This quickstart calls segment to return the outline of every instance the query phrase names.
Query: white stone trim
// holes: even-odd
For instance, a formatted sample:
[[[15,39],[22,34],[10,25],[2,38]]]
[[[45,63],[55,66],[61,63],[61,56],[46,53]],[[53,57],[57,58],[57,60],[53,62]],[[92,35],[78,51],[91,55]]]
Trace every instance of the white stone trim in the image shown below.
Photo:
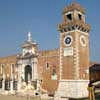
[[[72,14],[74,13],[71,11],[66,13],[65,14],[65,15]]]
[[[87,35],[85,36],[89,36],[89,33],[88,32],[84,32],[76,29],[76,31],[81,33],[82,34]]]
[[[63,57],[62,59],[63,54],[62,56],[63,52],[62,45],[62,34],[60,34],[60,55],[59,57],[60,61],[59,68],[60,78],[61,81],[62,77],[62,67],[63,65],[62,61]]]
[[[74,30],[66,32],[62,32],[67,35],[68,34],[76,31]],[[61,32],[60,34],[62,34]]]
[[[83,35],[80,36],[80,41],[81,45],[85,47],[87,43],[86,41],[86,37]],[[82,40],[83,38],[85,43],[82,42]]]
[[[79,42],[78,44],[79,38],[78,36],[75,32],[75,39],[74,43],[75,41],[74,50],[74,57],[73,55],[74,59],[73,58],[74,61],[74,76],[73,74],[74,78],[75,79],[79,79]]]
[[[79,32],[87,36],[89,36],[89,33],[88,32],[84,32],[77,29],[76,30],[68,31],[69,32],[64,32],[64,34],[67,34],[72,33],[76,31],[77,32]],[[62,34],[61,32],[60,34]]]

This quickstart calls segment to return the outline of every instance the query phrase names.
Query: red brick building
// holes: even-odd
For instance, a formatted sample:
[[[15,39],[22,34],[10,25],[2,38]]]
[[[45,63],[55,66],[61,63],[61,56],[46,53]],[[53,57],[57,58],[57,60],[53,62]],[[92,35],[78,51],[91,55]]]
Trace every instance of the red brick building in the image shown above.
[[[58,25],[58,29],[60,33],[60,37],[59,41],[60,41],[59,47],[58,49],[39,51],[36,43],[33,41],[30,32],[28,35],[28,39],[22,46],[22,53],[17,55],[1,58],[0,59],[0,88],[4,90],[5,87],[3,86],[2,82],[6,81],[8,82],[7,84],[8,88],[6,90],[11,90],[12,85],[8,85],[13,81],[19,82],[17,87],[20,88],[21,91],[21,87],[25,87],[30,81],[32,86],[35,82],[37,84],[35,84],[38,88],[39,87],[42,92],[46,92],[50,95],[56,94],[54,95],[58,96],[60,92],[60,97],[73,98],[76,96],[76,98],[82,98],[86,97],[87,93],[86,87],[88,86],[89,78],[89,68],[90,64],[89,49],[89,37],[90,25],[88,25],[85,21],[85,12],[84,8],[77,3],[73,3],[68,6],[64,8],[62,16],[63,16],[63,18],[62,23]],[[65,93],[64,91],[63,93],[64,89],[65,87]],[[20,84],[25,84],[25,86],[24,85]],[[70,88],[72,87],[73,89]],[[73,92],[73,97],[72,95]]]

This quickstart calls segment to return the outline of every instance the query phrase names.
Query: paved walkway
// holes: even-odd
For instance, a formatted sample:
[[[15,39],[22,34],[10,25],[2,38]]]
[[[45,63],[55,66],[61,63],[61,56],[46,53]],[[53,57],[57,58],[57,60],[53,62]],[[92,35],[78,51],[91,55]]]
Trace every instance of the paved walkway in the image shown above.
[[[39,97],[35,97],[23,96],[12,96],[4,95],[0,95],[0,100],[54,100],[50,98],[48,99],[42,99]]]
[[[35,97],[31,97],[25,96],[27,97],[23,96],[18,97],[20,96],[8,96],[4,95],[6,96],[2,95],[1,97],[0,95],[0,100],[42,100],[38,97],[33,98]]]

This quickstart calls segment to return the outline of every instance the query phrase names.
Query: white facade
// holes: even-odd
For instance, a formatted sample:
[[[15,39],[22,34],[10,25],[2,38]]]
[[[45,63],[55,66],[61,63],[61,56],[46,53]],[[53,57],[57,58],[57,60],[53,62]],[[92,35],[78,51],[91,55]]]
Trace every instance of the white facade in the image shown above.
[[[32,41],[31,34],[29,31],[28,35],[28,39],[27,42],[26,42],[22,45],[22,49],[25,49],[23,50],[22,50],[22,54],[18,56],[18,62],[17,60],[18,70],[18,90],[16,91],[21,92],[23,92],[28,90],[32,90],[33,92],[33,90],[37,92],[39,92],[40,85],[39,85],[40,83],[39,82],[38,71],[37,66],[38,62],[37,57],[37,55],[38,57],[37,52],[32,51],[35,49],[37,49],[37,44],[33,42]]]

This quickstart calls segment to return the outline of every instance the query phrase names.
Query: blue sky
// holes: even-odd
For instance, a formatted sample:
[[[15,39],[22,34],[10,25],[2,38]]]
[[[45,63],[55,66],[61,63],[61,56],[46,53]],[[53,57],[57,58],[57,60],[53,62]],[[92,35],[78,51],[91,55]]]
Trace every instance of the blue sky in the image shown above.
[[[57,30],[57,24],[61,23],[62,19],[62,15],[61,15],[63,8],[71,2],[71,0],[0,0],[0,57],[18,53],[20,51],[20,47],[22,43],[26,40],[28,31],[32,32],[33,41],[34,40],[36,40],[39,44],[39,49],[44,50],[52,49],[54,48],[58,48],[59,46],[59,33]],[[91,60],[94,61],[100,62],[100,19],[100,0],[75,0],[79,3],[86,8],[87,12],[86,15],[86,19],[87,23],[91,24],[92,30],[91,28],[90,36],[90,40],[91,56]]]

